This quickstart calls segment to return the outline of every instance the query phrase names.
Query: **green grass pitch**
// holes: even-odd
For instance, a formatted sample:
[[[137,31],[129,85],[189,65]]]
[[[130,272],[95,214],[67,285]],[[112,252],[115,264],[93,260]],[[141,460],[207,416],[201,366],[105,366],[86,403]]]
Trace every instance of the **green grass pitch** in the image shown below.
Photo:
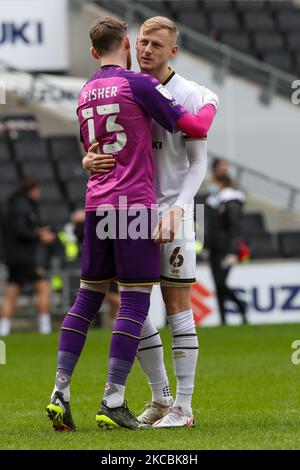
[[[6,339],[7,365],[0,365],[0,449],[162,449],[166,450],[211,449],[300,449],[300,366],[293,365],[291,361],[292,350],[291,345],[295,339],[300,339],[300,325],[279,325],[275,326],[247,326],[227,328],[208,328],[198,329],[200,348],[193,407],[197,427],[188,429],[125,431],[102,431],[95,425],[95,415],[103,392],[108,361],[110,330],[92,330],[89,335],[84,352],[75,372],[72,384],[72,412],[78,428],[77,433],[54,433],[45,415],[45,408],[52,390],[55,372],[58,333],[45,337],[32,333],[15,334]],[[150,397],[148,386],[139,366],[135,364],[129,378],[126,393],[129,407],[137,414]],[[165,359],[173,393],[175,384],[172,372],[171,341],[170,332],[166,329],[161,332],[165,350]]]

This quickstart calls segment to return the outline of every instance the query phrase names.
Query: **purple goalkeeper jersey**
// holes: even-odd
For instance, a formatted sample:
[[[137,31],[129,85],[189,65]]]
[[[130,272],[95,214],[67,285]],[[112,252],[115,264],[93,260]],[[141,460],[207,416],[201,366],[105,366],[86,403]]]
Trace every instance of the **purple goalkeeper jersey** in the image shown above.
[[[93,75],[89,81],[85,84],[79,96],[77,113],[80,124],[81,136],[86,152],[91,143],[99,142],[99,153],[104,154],[113,154],[116,159],[115,169],[106,174],[91,174],[87,185],[86,206],[86,211],[95,211],[99,205],[108,204],[120,209],[136,204],[141,204],[148,207],[157,202],[154,187],[154,171],[152,151],[152,133],[151,124],[152,118],[169,131],[172,132],[178,120],[185,112],[184,108],[177,104],[169,92],[152,76],[134,72],[115,65],[103,67]],[[123,205],[120,201],[121,196],[126,196],[126,201]]]

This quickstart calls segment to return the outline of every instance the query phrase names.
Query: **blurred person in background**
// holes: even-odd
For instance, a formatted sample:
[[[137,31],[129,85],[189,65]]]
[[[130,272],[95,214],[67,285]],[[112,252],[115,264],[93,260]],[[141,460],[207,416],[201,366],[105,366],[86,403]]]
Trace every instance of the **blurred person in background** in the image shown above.
[[[209,194],[215,194],[219,189],[219,185],[218,178],[229,175],[229,164],[225,159],[221,159],[215,158],[212,162],[211,167],[211,171],[210,175],[206,177],[200,189],[200,193],[208,195]]]
[[[222,324],[226,325],[226,314],[225,301],[229,300],[233,302],[237,305],[242,317],[243,323],[246,323],[246,303],[239,299],[233,290],[227,284],[227,279],[231,268],[238,262],[239,246],[241,235],[241,222],[243,205],[245,201],[245,197],[244,193],[236,189],[232,179],[227,175],[222,175],[215,179],[218,188],[216,193],[209,196],[206,201],[207,207],[206,219],[207,224],[206,245],[209,250],[210,263],[216,288],[217,297]]]
[[[47,334],[51,332],[51,321],[49,312],[50,290],[48,281],[44,277],[44,273],[42,268],[38,267],[36,260],[38,250],[41,244],[48,245],[52,243],[55,239],[55,235],[47,227],[43,226],[39,213],[38,201],[40,196],[41,189],[39,181],[33,177],[28,177],[23,180],[19,189],[11,196],[7,202],[5,221],[5,257],[8,270],[8,281],[4,299],[0,324],[0,336],[9,336],[11,328],[11,320],[15,311],[17,298],[19,297],[22,285],[30,283],[34,285],[37,296],[38,325],[40,333]]]

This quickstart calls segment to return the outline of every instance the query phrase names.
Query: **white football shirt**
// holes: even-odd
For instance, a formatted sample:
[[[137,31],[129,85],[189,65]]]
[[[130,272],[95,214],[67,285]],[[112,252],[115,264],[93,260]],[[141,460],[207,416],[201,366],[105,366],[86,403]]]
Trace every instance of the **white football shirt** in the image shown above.
[[[189,168],[189,163],[185,146],[185,137],[183,133],[179,132],[172,134],[153,121],[153,145],[155,172],[155,185],[158,205],[162,206],[162,214],[165,214],[168,209],[163,206],[167,204],[169,208],[175,203],[181,190],[183,182]],[[177,104],[183,105],[190,113],[195,114],[208,102],[214,104],[217,108],[217,97],[209,90],[185,79],[173,71],[163,84],[173,96]]]

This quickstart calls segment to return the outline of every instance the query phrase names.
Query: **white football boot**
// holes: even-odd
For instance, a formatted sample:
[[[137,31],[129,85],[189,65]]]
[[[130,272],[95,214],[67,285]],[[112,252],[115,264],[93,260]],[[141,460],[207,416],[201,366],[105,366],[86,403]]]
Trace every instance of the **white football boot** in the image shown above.
[[[185,415],[181,407],[179,406],[173,406],[165,416],[157,421],[152,425],[155,428],[161,428],[184,427],[190,427],[194,426],[194,419],[192,415],[190,416]]]
[[[163,404],[153,401],[150,403],[146,404],[145,409],[143,413],[137,417],[138,421],[143,425],[147,425],[151,426],[156,422],[165,416],[169,411],[173,403],[173,402],[172,398],[169,403]]]

